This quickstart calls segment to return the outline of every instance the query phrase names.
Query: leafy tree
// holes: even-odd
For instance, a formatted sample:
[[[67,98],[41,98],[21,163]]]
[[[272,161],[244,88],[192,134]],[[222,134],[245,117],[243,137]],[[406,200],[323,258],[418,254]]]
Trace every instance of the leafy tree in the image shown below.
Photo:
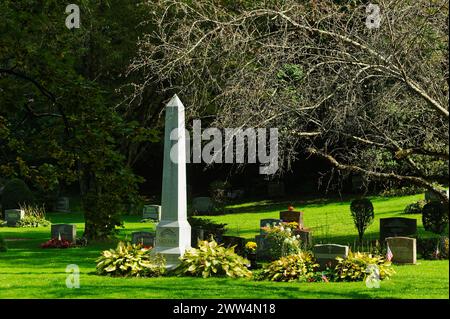
[[[78,183],[86,220],[85,236],[90,239],[103,239],[113,235],[117,226],[121,225],[120,215],[123,211],[123,203],[136,199],[138,184],[142,179],[133,174],[130,157],[131,149],[137,149],[140,145],[154,141],[158,131],[152,128],[143,127],[118,104],[124,97],[115,91],[124,83],[121,75],[133,50],[139,28],[137,22],[142,20],[143,11],[131,3],[120,1],[81,2],[81,29],[68,30],[64,24],[66,4],[51,0],[37,1],[25,0],[21,2],[6,0],[0,3],[0,31],[2,38],[0,47],[0,173],[9,178],[20,177],[42,193],[50,192],[58,188],[60,184]]]
[[[351,202],[350,208],[352,217],[356,228],[357,228],[359,237],[359,241],[362,242],[364,233],[368,226],[373,222],[374,216],[374,209],[372,204],[370,200],[366,198],[361,199],[357,199]]]
[[[141,81],[136,82],[135,98],[139,97],[149,85],[159,85],[163,92],[170,89],[182,90],[182,99],[191,106],[190,116],[213,115],[215,127],[276,127],[279,131],[279,162],[283,169],[289,169],[291,162],[301,154],[325,159],[344,176],[351,174],[361,174],[372,180],[416,185],[437,193],[448,203],[448,199],[434,183],[448,182],[448,118],[448,1],[376,1],[380,7],[381,25],[377,28],[367,28],[366,1],[240,1],[233,5],[228,1],[205,1],[164,0],[146,3],[153,13],[146,21],[157,26],[156,31],[143,35],[137,55],[130,66],[130,72],[141,75]]]

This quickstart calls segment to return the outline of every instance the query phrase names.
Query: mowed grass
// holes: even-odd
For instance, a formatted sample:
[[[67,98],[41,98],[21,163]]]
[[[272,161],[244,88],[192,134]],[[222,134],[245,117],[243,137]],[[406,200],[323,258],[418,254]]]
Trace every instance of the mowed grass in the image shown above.
[[[49,239],[50,229],[42,227],[31,229],[8,228],[2,227],[0,233],[8,240],[9,252],[0,254],[0,298],[183,298],[228,298],[232,299],[247,298],[394,298],[449,298],[449,261],[418,261],[417,265],[394,266],[396,274],[391,280],[383,281],[380,289],[368,289],[363,282],[351,283],[278,283],[263,281],[259,282],[241,279],[213,278],[207,279],[183,277],[143,278],[112,278],[95,275],[95,261],[101,251],[115,246],[116,242],[102,243],[92,243],[87,247],[67,249],[40,249],[39,244]],[[305,212],[305,225],[314,229],[314,237],[317,241],[339,243],[353,243],[357,235],[349,211],[349,201],[311,200],[300,202],[293,202],[294,206]],[[290,202],[278,202],[261,201],[228,206],[231,213],[223,216],[205,217],[228,224],[228,233],[243,236],[250,239],[259,232],[259,220],[263,218],[277,218],[280,210],[284,210]],[[397,216],[406,216],[401,213],[406,205],[424,197],[422,195],[392,198],[372,198],[375,208],[376,220],[367,231],[367,239],[378,237],[379,225],[378,218]],[[125,216],[125,228],[120,230],[119,239],[130,238],[131,231],[152,230],[156,227],[151,223],[141,223],[138,216]],[[56,213],[49,213],[48,218],[54,223],[73,223],[77,225],[78,235],[82,235],[84,225],[82,215],[75,206],[76,212],[70,214]],[[77,264],[80,268],[80,289],[67,289],[65,282],[67,275],[65,269],[68,264]],[[423,230],[420,216],[406,215],[418,219],[419,236],[428,237],[433,235]]]

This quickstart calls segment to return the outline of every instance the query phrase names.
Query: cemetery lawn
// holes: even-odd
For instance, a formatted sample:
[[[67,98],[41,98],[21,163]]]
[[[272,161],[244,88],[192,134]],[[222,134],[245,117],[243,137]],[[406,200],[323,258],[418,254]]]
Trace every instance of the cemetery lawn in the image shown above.
[[[263,281],[259,282],[241,279],[213,278],[207,279],[183,277],[145,278],[111,278],[94,275],[95,261],[102,250],[114,247],[116,243],[91,243],[88,247],[65,249],[42,249],[38,246],[49,238],[50,228],[14,228],[2,227],[0,233],[7,241],[9,248],[8,252],[0,254],[0,298],[16,299],[21,298],[179,298],[183,299],[196,298],[312,298],[316,299],[337,298],[449,298],[449,261],[430,261],[419,259],[417,265],[394,266],[396,273],[391,280],[381,282],[381,289],[368,289],[363,282],[349,283],[281,283]],[[349,201],[311,200],[302,202],[293,202],[294,206],[304,212],[305,226],[313,228],[315,241],[324,241],[343,244],[352,244],[357,235],[349,213]],[[274,202],[264,201],[247,203],[227,207],[229,214],[207,218],[228,224],[228,234],[252,238],[259,230],[259,220],[263,218],[277,218],[279,210],[284,210],[289,202]],[[367,239],[378,237],[379,218],[399,216],[417,218],[419,237],[429,237],[434,236],[423,230],[420,215],[402,215],[405,205],[424,197],[420,195],[391,198],[372,197],[376,219],[367,231]],[[75,213],[49,213],[47,217],[54,223],[73,223],[77,225],[78,236],[82,235],[84,225],[82,215],[75,206]],[[120,230],[119,239],[129,238],[132,231],[155,229],[153,223],[141,223],[138,216],[125,216],[125,228]],[[68,289],[65,285],[66,274],[65,269],[68,264],[76,264],[81,268],[80,289]]]

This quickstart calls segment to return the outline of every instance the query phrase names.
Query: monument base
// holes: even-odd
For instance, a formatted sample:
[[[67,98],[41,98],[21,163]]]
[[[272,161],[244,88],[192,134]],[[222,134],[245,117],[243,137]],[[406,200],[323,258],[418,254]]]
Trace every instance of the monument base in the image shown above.
[[[191,227],[187,221],[188,220],[175,221],[163,220],[157,225],[156,234],[156,244],[153,250],[153,254],[160,254],[164,256],[166,260],[166,268],[170,270],[176,268],[180,263],[179,257],[183,256],[186,250],[187,249],[191,248]]]

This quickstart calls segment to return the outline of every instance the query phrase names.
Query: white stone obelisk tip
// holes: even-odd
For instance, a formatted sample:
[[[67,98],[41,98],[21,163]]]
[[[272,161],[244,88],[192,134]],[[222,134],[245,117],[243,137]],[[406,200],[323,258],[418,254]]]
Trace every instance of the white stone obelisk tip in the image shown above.
[[[167,106],[168,107],[183,107],[183,105],[181,101],[177,95],[178,94],[175,94],[168,103]]]

